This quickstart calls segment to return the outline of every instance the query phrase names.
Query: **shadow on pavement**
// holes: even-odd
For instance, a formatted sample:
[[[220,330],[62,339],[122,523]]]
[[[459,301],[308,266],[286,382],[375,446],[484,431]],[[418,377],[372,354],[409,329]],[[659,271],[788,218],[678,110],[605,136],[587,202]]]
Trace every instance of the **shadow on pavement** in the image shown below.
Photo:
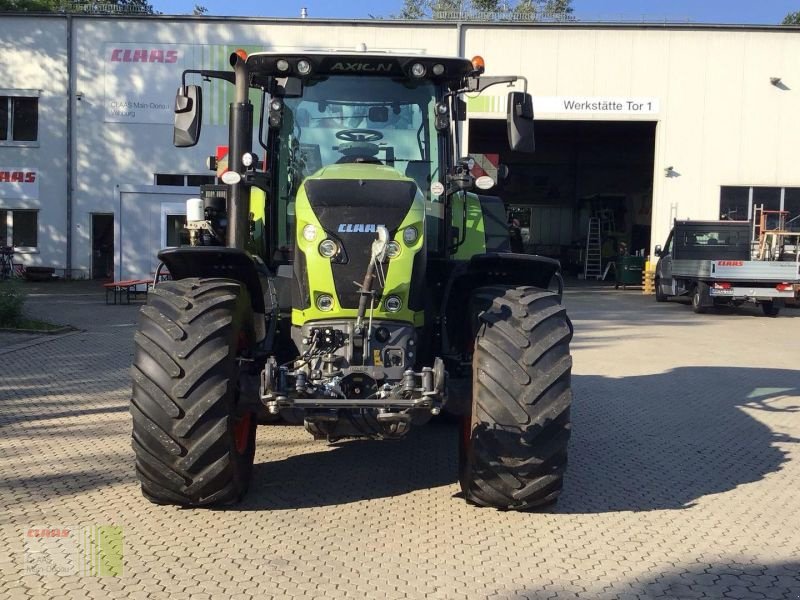
[[[316,442],[322,450],[293,456],[278,461],[256,464],[250,489],[244,501],[225,510],[274,510],[336,505],[370,499],[391,497],[422,489],[430,489],[454,483],[457,477],[457,426],[441,424],[425,426],[412,431],[405,439],[396,441],[348,441],[335,444],[332,448],[326,447],[324,442]],[[270,435],[270,427],[259,429],[259,436]]]
[[[800,441],[772,429],[748,413],[800,411],[796,401],[779,401],[783,396],[800,396],[800,374],[793,370],[713,367],[684,367],[661,374],[615,378],[599,376],[574,376],[573,433],[565,490],[556,508],[557,513],[585,513],[686,508],[703,496],[732,490],[739,485],[757,481],[781,468],[787,454],[775,444]]]
[[[796,371],[740,368],[690,367],[655,375],[615,378],[596,376],[574,376],[573,435],[565,488],[554,513],[599,513],[611,511],[640,511],[687,508],[705,495],[729,491],[743,484],[755,482],[780,469],[787,454],[775,444],[800,441],[770,429],[748,412],[796,412],[800,406],[786,406],[783,397],[800,395],[800,379]],[[402,441],[350,441],[322,450],[255,465],[252,487],[245,501],[232,510],[264,510],[325,506],[398,495],[457,482],[457,426],[442,424],[416,429]],[[270,436],[270,428],[263,428],[259,435]]]

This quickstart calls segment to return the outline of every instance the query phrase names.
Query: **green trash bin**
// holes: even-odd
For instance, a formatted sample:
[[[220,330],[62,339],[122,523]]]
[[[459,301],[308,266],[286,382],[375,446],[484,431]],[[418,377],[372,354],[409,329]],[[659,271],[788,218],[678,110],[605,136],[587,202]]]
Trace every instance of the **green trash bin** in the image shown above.
[[[616,281],[615,290],[621,286],[625,289],[629,285],[641,286],[643,281],[643,272],[645,265],[645,257],[637,256],[621,256],[616,259],[615,264],[615,273]]]

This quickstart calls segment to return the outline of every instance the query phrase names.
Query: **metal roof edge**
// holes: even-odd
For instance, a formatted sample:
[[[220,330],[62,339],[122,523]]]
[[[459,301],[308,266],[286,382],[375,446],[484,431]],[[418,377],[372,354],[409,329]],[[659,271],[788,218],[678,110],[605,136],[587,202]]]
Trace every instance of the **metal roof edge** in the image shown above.
[[[459,27],[466,28],[571,29],[607,29],[710,30],[792,32],[800,32],[800,25],[735,24],[662,21],[643,22],[633,21],[594,21],[588,20],[561,22],[482,22],[470,20],[455,21],[435,20],[406,20],[385,18],[365,19],[346,19],[283,17],[194,15],[185,15],[97,14],[34,12],[8,12],[0,13],[4,17],[32,18],[105,20],[113,19],[179,22],[183,21],[194,22],[256,23],[293,25],[302,24],[318,26],[330,25],[417,26],[436,28]]]

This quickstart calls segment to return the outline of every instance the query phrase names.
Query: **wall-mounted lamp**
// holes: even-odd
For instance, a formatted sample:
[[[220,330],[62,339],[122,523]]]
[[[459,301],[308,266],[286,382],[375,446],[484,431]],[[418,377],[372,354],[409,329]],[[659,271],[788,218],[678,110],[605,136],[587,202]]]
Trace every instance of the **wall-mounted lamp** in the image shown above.
[[[776,87],[780,87],[782,83],[782,79],[779,77],[770,77],[770,83]]]
[[[673,166],[669,166],[664,169],[665,175],[666,176],[670,176],[670,175],[673,171],[674,167]]]
[[[83,92],[77,92],[75,95],[76,100],[81,101],[83,100],[84,96]]]

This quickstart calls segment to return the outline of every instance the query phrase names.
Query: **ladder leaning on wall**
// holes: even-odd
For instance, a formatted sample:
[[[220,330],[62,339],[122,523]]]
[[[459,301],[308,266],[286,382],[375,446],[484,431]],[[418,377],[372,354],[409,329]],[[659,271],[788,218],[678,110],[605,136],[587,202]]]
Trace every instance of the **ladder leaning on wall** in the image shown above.
[[[603,277],[602,268],[600,219],[595,217],[589,218],[586,248],[584,263],[584,279],[593,278],[599,280]]]

